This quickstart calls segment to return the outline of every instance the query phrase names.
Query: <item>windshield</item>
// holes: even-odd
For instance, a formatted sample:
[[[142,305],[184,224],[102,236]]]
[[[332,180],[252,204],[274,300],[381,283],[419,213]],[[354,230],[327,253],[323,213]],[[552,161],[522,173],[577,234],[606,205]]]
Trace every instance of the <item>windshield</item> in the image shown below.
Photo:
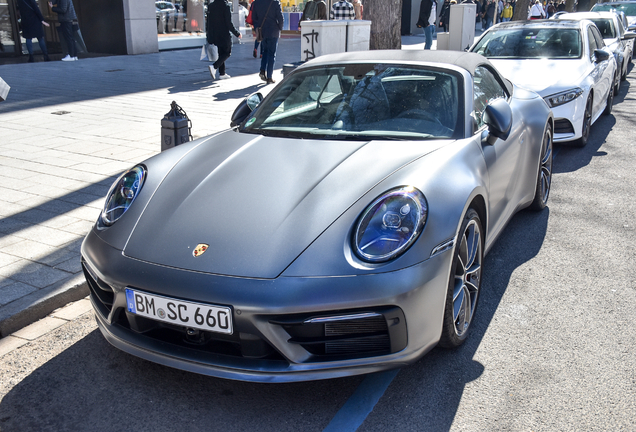
[[[618,4],[614,3],[610,4],[604,3],[602,4],[598,3],[593,6],[591,10],[596,12],[603,11],[609,11],[614,10],[622,11],[628,16],[636,16],[636,3],[630,3]]]
[[[604,40],[605,39],[613,39],[617,37],[616,34],[613,19],[595,18],[590,20],[597,26]]]
[[[374,139],[423,139],[455,137],[464,132],[462,128],[464,118],[458,114],[463,111],[463,105],[459,101],[459,77],[453,72],[410,66],[375,64],[352,64],[299,70],[277,87],[272,92],[244,124],[242,131],[267,135],[291,137],[365,140]]]
[[[516,59],[539,58],[580,58],[582,50],[581,37],[578,29],[556,28],[511,28],[492,31],[486,34],[472,50],[488,58],[503,58]]]

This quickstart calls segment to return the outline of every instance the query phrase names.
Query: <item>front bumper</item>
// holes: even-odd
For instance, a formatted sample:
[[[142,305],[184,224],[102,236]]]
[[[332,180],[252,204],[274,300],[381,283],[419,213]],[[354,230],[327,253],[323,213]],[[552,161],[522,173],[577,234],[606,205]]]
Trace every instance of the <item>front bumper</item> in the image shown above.
[[[575,99],[567,103],[552,109],[554,115],[555,121],[554,142],[566,142],[576,140],[582,137],[582,128],[586,101],[588,96],[584,93]]]
[[[322,379],[374,372],[403,366],[415,361],[436,345],[440,337],[452,255],[452,249],[411,267],[395,272],[346,277],[279,277],[275,279],[249,279],[208,274],[161,266],[128,258],[104,242],[91,230],[82,246],[82,259],[100,331],[111,344],[128,353],[164,365],[211,376],[248,381],[269,382],[286,382]],[[231,307],[235,333],[229,336],[202,331],[188,336],[186,328],[138,317],[126,311],[125,287],[174,298]]]

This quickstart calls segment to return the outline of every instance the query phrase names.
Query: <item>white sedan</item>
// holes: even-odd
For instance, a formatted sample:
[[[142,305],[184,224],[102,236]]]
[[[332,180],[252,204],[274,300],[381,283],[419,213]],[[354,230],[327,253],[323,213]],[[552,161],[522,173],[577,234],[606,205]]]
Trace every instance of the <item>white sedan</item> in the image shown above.
[[[611,112],[614,94],[613,87],[619,79],[615,58],[607,49],[598,28],[589,20],[576,21],[559,19],[501,23],[489,29],[469,50],[488,57],[502,74],[516,84],[534,91],[543,97],[553,111],[555,119],[554,142],[571,142],[581,147],[587,144],[591,126],[603,113],[607,114]]]
[[[614,54],[620,74],[621,82],[626,79],[629,60],[632,56],[630,40],[636,37],[636,33],[630,31],[625,33],[623,26],[615,12],[578,12],[576,13],[570,13],[559,16],[559,19],[565,19],[580,20],[587,19],[593,22],[598,28],[608,49]],[[618,94],[618,85],[615,88],[615,94]]]

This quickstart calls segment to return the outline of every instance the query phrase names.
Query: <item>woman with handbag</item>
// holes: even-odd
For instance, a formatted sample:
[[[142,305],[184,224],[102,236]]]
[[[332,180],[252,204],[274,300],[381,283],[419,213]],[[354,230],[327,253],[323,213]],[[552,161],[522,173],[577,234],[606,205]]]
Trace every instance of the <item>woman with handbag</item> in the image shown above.
[[[264,53],[261,63],[259,77],[264,81],[270,84],[275,82],[272,77],[278,40],[283,27],[283,18],[281,5],[278,0],[256,0],[253,6],[253,20],[257,35],[257,39],[262,38],[263,53]]]
[[[224,79],[231,78],[226,72],[225,61],[231,56],[232,42],[230,32],[240,39],[242,37],[240,32],[234,26],[231,19],[231,12],[230,7],[226,0],[216,0],[208,5],[206,25],[206,30],[207,42],[217,46],[218,50],[218,59],[213,65],[209,66],[210,75],[215,79],[217,70],[219,71],[219,78]]]
[[[257,51],[260,44],[260,42],[256,37],[256,29],[253,22],[253,17],[252,12],[253,6],[256,1],[257,0],[254,0],[251,4],[250,6],[248,15],[246,19],[246,23],[252,26],[253,35],[255,40],[253,52],[253,57],[256,58],[257,56]],[[263,56],[263,49],[261,44],[260,57],[261,59]]]

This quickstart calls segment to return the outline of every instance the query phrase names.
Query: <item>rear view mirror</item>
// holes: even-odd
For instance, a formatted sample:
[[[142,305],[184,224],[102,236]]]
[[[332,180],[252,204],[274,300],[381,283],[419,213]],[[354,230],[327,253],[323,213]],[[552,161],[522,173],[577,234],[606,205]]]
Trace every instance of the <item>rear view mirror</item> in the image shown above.
[[[504,140],[508,139],[512,124],[512,111],[509,105],[505,99],[500,98],[491,102],[484,110],[483,119],[489,130],[488,143],[493,145],[497,138]]]
[[[609,59],[610,55],[608,52],[600,49],[595,49],[594,52],[595,60],[596,64]]]
[[[244,99],[237,107],[232,115],[230,127],[234,127],[241,123],[256,109],[258,105],[262,102],[263,98],[262,94],[257,92],[252,94]]]
[[[624,40],[628,40],[636,38],[636,32],[632,31],[629,31],[624,34],[622,39]]]

